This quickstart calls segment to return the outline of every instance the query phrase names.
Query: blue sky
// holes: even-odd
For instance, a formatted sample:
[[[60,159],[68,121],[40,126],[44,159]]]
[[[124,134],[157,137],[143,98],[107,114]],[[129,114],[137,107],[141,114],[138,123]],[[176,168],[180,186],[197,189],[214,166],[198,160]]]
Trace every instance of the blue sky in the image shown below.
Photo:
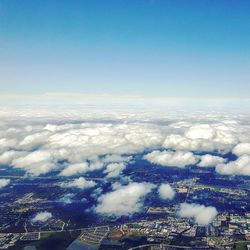
[[[0,93],[5,94],[19,94],[36,95],[53,92],[64,92],[90,94],[131,95],[183,98],[248,98],[250,91],[250,1],[246,0],[115,0],[66,1],[62,0],[37,1],[30,0],[0,0]]]

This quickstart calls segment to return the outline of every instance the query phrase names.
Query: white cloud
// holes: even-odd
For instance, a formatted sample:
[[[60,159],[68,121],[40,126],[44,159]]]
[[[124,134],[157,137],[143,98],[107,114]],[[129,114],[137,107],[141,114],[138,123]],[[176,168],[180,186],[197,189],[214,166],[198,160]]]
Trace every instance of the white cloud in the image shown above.
[[[10,150],[12,151],[7,151],[0,155],[0,164],[4,164],[2,165],[7,164],[5,165],[9,164],[15,159],[19,157],[27,154],[27,152],[18,151]]]
[[[123,156],[115,154],[110,154],[112,155],[106,155],[102,161],[105,163],[114,163],[123,162],[127,162],[131,160],[133,158],[130,156]]]
[[[214,220],[218,213],[215,207],[207,206],[209,207],[203,206],[205,205],[194,204],[182,203],[178,212],[178,214],[180,217],[187,218],[194,218],[195,222],[199,224],[204,226],[209,224]]]
[[[130,215],[136,212],[140,211],[143,205],[143,198],[153,189],[154,185],[147,183],[131,183],[125,186],[116,186],[115,190],[105,194],[101,195],[98,199],[99,203],[95,209],[96,212],[101,214],[108,215],[113,215],[117,216]]]
[[[114,163],[108,164],[104,172],[104,173],[108,174],[105,176],[108,178],[114,178],[119,176],[120,174],[125,168],[126,167],[125,163],[121,162],[123,163]]]
[[[198,165],[200,167],[214,167],[219,164],[224,163],[226,160],[224,158],[220,157],[207,154],[206,155],[202,155],[200,158],[201,160]]]
[[[35,164],[42,161],[46,161],[51,159],[51,155],[50,152],[44,151],[34,151],[36,152],[32,152],[23,157],[20,157],[14,160],[13,163],[16,167],[28,165]]]
[[[41,145],[45,144],[46,140],[47,141],[49,134],[48,132],[39,132],[34,134],[28,135],[21,141],[19,145],[23,148],[25,149],[29,149],[31,150]]]
[[[123,110],[111,111],[96,110],[93,112],[86,109],[66,110],[42,108],[35,110],[28,107],[18,108],[0,107],[0,164],[5,164],[22,169],[28,174],[39,175],[58,170],[61,174],[70,176],[72,172],[78,173],[77,166],[72,165],[89,162],[88,171],[100,170],[110,163],[131,162],[133,154],[142,153],[146,150],[155,150],[163,147],[167,149],[190,152],[195,151],[202,151],[209,152],[218,151],[223,153],[233,151],[238,155],[249,152],[245,147],[244,151],[238,152],[243,143],[250,144],[250,126],[248,122],[249,118],[244,116],[227,114],[226,116],[220,113],[189,113],[182,115],[172,112],[167,115],[160,112],[131,112]],[[175,154],[174,160],[167,160],[167,164],[177,162],[177,166],[182,166],[189,163],[181,163]],[[84,170],[80,166],[79,173]],[[166,164],[163,159],[160,164]],[[65,161],[69,166],[65,168]],[[84,120],[89,122],[80,122]]]
[[[171,166],[178,167],[182,168],[188,165],[190,165],[195,164],[198,160],[198,158],[191,152],[178,151],[174,152],[170,151],[160,151],[156,150],[144,156],[144,160],[145,159],[154,164],[157,164],[163,166]]]
[[[237,144],[240,138],[239,133],[243,133],[242,132],[237,125],[237,123],[230,122],[226,122],[221,123],[207,124],[194,124],[185,122],[169,125],[175,129],[175,133],[167,136],[163,144],[163,147],[170,148],[178,150],[197,151],[206,151],[210,152],[217,151],[224,153],[229,152],[235,144]]]
[[[185,136],[190,139],[203,139],[210,140],[214,138],[216,134],[216,132],[210,125],[206,124],[198,124],[200,125],[195,125],[189,128],[187,132],[186,130]]]
[[[59,131],[50,136],[47,145],[51,150],[65,149],[64,154],[65,159],[66,159],[72,163],[77,163],[82,162],[95,156],[108,155],[112,155],[131,154],[141,152],[148,147],[161,145],[164,136],[152,125],[128,124],[87,124],[87,123],[68,130]],[[105,162],[106,158],[104,158]]]
[[[245,154],[249,154],[250,156],[250,143],[240,143],[238,144],[234,147],[232,151],[235,155],[240,156],[244,155]]]
[[[9,150],[7,149],[12,148],[16,146],[18,141],[14,138],[0,138],[1,151],[4,150]]]
[[[76,179],[75,179],[72,181],[71,181],[64,183],[61,184],[61,187],[67,188],[71,188],[86,189],[94,187],[96,184],[97,183],[91,180],[89,181],[84,178],[85,177],[80,177]]]
[[[230,162],[225,164],[219,164],[216,166],[216,170],[219,174],[228,175],[243,175],[250,176],[250,156],[248,155],[242,155],[235,161]]]
[[[102,169],[104,166],[103,162],[99,160],[94,161],[90,162],[89,167],[89,171],[93,171]]]
[[[53,158],[50,152],[46,151],[42,151],[38,150],[27,154],[27,155],[19,157],[19,158],[13,160],[11,164],[14,167],[23,169],[28,173],[35,176],[48,173],[52,170],[57,168],[56,164],[54,163]]]
[[[40,212],[36,214],[34,218],[33,217],[31,221],[34,223],[35,222],[45,222],[51,218],[52,218],[52,214],[49,212],[44,211],[46,212]]]
[[[175,195],[175,191],[174,190],[169,184],[161,184],[158,189],[159,196],[163,199],[168,199],[172,200],[173,199]]]
[[[190,139],[185,137],[181,135],[176,134],[172,134],[172,135],[167,136],[163,144],[163,146],[164,148],[180,150],[197,151],[214,151],[215,147],[214,143],[211,141],[200,139]]]
[[[89,167],[87,163],[75,163],[77,164],[72,164],[68,166],[64,169],[63,170],[60,174],[60,176],[69,176],[76,175],[87,172],[88,170],[89,172]]]
[[[9,185],[10,181],[10,179],[0,179],[0,188],[2,188],[8,185]]]

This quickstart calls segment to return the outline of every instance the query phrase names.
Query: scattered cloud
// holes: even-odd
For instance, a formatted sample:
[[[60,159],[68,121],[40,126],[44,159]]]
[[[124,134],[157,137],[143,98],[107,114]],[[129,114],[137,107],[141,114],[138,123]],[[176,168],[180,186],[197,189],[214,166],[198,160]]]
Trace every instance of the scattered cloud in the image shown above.
[[[206,155],[202,155],[200,158],[201,161],[199,162],[198,166],[201,167],[214,167],[219,164],[224,163],[226,160],[224,158],[217,156],[215,156],[207,154]]]
[[[214,151],[215,147],[213,142],[211,141],[200,139],[190,139],[178,134],[173,134],[168,136],[167,136],[163,144],[163,147],[169,149],[194,151]]]
[[[61,187],[67,188],[71,188],[86,189],[94,187],[96,184],[97,183],[91,180],[89,181],[84,178],[85,177],[80,177],[76,179],[75,179],[72,181],[71,181],[64,183],[61,184]]]
[[[46,143],[49,135],[49,134],[51,134],[46,131],[42,131],[34,134],[28,135],[21,141],[20,140],[19,146],[27,150],[31,150],[40,146]]]
[[[232,151],[235,155],[240,156],[245,155],[243,154],[247,154],[250,155],[250,143],[240,143],[238,144],[234,147]]]
[[[163,166],[173,166],[181,168],[183,168],[188,165],[196,164],[198,160],[198,158],[191,152],[178,151],[174,152],[170,151],[159,151],[157,150],[145,155],[144,158],[145,159],[151,163],[156,164]]]
[[[123,215],[128,216],[140,211],[143,205],[143,199],[154,187],[154,185],[149,183],[130,183],[125,186],[116,185],[114,190],[108,193],[101,195],[98,199],[98,204],[95,209],[97,213],[106,215],[123,216]]]
[[[175,131],[171,134],[167,136],[163,144],[163,147],[178,150],[197,151],[202,152],[204,151],[209,152],[218,151],[222,153],[225,153],[230,151],[234,145],[238,143],[240,136],[237,134],[240,133],[238,124],[234,121],[226,121],[222,123],[202,124],[194,124],[185,122],[181,122],[171,125]],[[244,128],[242,128],[243,133]]]
[[[167,199],[172,200],[174,197],[176,193],[172,187],[168,184],[161,184],[158,189],[158,191],[160,198],[165,199]]]
[[[60,174],[60,176],[71,176],[81,174],[86,172],[89,171],[89,167],[87,163],[75,163],[77,164],[73,164],[69,165],[65,168],[63,170]]]
[[[191,127],[185,132],[185,136],[190,139],[204,139],[209,140],[213,139],[216,135],[216,131],[210,126],[212,125],[204,124],[198,124],[200,125],[195,125]]]
[[[218,164],[216,167],[216,172],[223,175],[243,175],[250,176],[250,155],[241,155],[237,160],[223,164]]]
[[[108,164],[104,172],[104,173],[108,174],[105,176],[108,178],[113,178],[118,177],[125,168],[126,167],[125,163],[121,162],[123,163],[114,163]]]
[[[10,179],[0,179],[0,188],[2,188],[10,184]]]
[[[14,159],[18,158],[27,154],[27,152],[22,151],[18,151],[10,150],[5,152],[0,155],[0,164],[2,165],[6,165],[11,164],[11,163]]]
[[[115,154],[110,154],[112,155],[106,155],[102,161],[105,163],[113,163],[126,162],[130,162],[128,161],[132,160],[132,156],[123,156]]]
[[[61,202],[65,204],[70,204],[74,201],[72,199],[75,195],[73,193],[69,193],[64,195],[59,199],[59,202]]]
[[[46,212],[40,212],[36,214],[34,218],[31,219],[33,220],[30,220],[34,223],[35,222],[45,222],[51,218],[52,218],[52,214],[50,212],[44,211]]]
[[[14,167],[23,169],[29,174],[37,176],[38,175],[45,174],[57,168],[57,165],[56,165],[50,152],[46,151],[39,150],[27,154],[24,156],[19,157],[13,160],[11,164]]]
[[[204,226],[209,224],[214,220],[218,213],[215,207],[209,206],[207,207],[203,205],[195,204],[182,203],[180,206],[180,211],[179,209],[178,214],[180,217],[187,218],[193,218],[195,221],[197,223]]]

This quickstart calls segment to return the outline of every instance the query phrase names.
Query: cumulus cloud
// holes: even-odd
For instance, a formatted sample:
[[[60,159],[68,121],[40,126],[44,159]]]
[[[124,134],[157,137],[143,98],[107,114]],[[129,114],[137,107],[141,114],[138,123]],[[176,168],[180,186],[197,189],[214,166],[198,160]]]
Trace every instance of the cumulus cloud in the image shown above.
[[[213,142],[211,141],[200,139],[191,139],[187,138],[184,136],[176,134],[172,134],[172,135],[167,136],[163,144],[163,147],[166,148],[180,150],[199,151],[214,151],[215,147]]]
[[[45,174],[51,171],[52,170],[57,168],[57,166],[54,162],[51,153],[47,151],[43,151],[39,150],[27,154],[27,155],[19,157],[11,162],[11,165],[17,168],[19,168],[23,169],[28,173],[32,175],[36,175]]]
[[[99,160],[94,161],[90,162],[89,167],[89,171],[93,171],[102,169],[104,166],[103,162]]]
[[[10,179],[0,179],[0,188],[2,188],[8,185],[9,185],[10,181]]]
[[[87,172],[89,169],[89,167],[87,163],[78,163],[76,164],[72,164],[68,166],[64,169],[63,170],[60,174],[60,176],[69,176],[76,175]]]
[[[108,165],[107,166],[104,172],[104,173],[108,174],[105,176],[108,178],[114,178],[119,176],[121,172],[125,169],[126,166],[125,163],[112,163]]]
[[[97,183],[91,180],[89,181],[84,178],[85,177],[80,177],[76,179],[75,179],[72,181],[71,181],[64,183],[61,184],[61,187],[67,188],[71,188],[86,189],[94,187],[96,184]]]
[[[31,219],[33,220],[30,220],[34,223],[35,222],[45,222],[51,218],[52,218],[52,214],[50,212],[44,211],[45,212],[40,212],[36,214],[34,218]]]
[[[146,148],[152,146],[161,145],[164,137],[153,125],[129,124],[89,124],[85,123],[69,129],[56,132],[49,137],[47,146],[54,150],[63,148],[65,150],[63,155],[70,163],[77,163],[85,161],[87,159],[92,159],[93,157],[105,155],[116,155],[116,160],[114,156],[110,156],[104,159],[105,161],[109,160],[113,161],[112,157],[115,161],[120,160],[117,155],[130,154],[141,152]]]
[[[180,118],[179,114],[164,115],[160,113],[156,113],[102,112],[91,112],[84,110],[70,110],[61,112],[40,108],[38,112],[27,107],[20,110],[11,108],[0,108],[0,146],[0,164],[5,164],[22,169],[28,174],[33,175],[47,174],[54,171],[59,171],[61,175],[68,176],[86,172],[78,165],[88,161],[88,167],[85,171],[93,171],[102,169],[111,163],[126,163],[132,160],[132,155],[162,148],[170,150],[185,151],[189,152],[200,151],[210,152],[217,151],[223,153],[232,151],[237,155],[249,154],[248,145],[250,141],[250,125],[246,121],[250,118],[238,116],[213,113],[209,114],[186,114]],[[166,164],[162,161],[156,164]],[[179,161],[176,159],[177,167]],[[89,122],[81,122],[84,120]]]
[[[128,162],[133,159],[132,158],[131,156],[123,156],[115,154],[110,154],[112,155],[106,155],[102,161],[105,163],[113,163],[124,162]]]
[[[15,159],[19,157],[27,154],[27,152],[18,151],[10,150],[11,151],[7,151],[0,155],[0,164],[2,165],[7,164],[5,165],[9,164]]]
[[[200,158],[201,161],[199,162],[198,166],[201,167],[214,167],[219,164],[224,163],[226,160],[224,158],[217,156],[215,156],[207,154],[206,155],[202,155]]]
[[[168,184],[161,184],[158,189],[159,196],[163,199],[167,199],[172,200],[174,198],[175,194],[175,192],[173,188]]]
[[[238,144],[234,147],[232,151],[235,155],[240,156],[245,155],[243,154],[247,154],[250,155],[250,143],[240,143]]]
[[[14,138],[0,138],[1,151],[5,150],[9,150],[11,148],[15,147],[17,145],[18,141]]]
[[[39,132],[34,134],[28,135],[21,141],[20,142],[20,146],[25,149],[29,149],[31,150],[40,146],[41,145],[42,145],[47,141],[49,134],[49,133],[45,131],[46,132]]]
[[[215,131],[210,125],[206,124],[202,124],[198,125],[195,125],[191,127],[190,127],[188,131],[186,131],[185,136],[190,139],[211,139],[215,137],[216,133]]]
[[[177,152],[167,151],[159,151],[157,150],[145,155],[144,158],[145,159],[150,162],[154,164],[157,164],[163,166],[173,166],[182,168],[188,165],[191,165],[197,163],[198,159],[192,152],[176,151]]]
[[[50,152],[44,151],[34,151],[36,152],[32,152],[27,155],[23,157],[20,157],[16,159],[13,161],[13,165],[15,165],[17,167],[25,165],[29,165],[38,163],[39,162],[48,160],[52,157],[51,156]]]
[[[55,170],[63,170],[65,165],[60,162],[67,162],[71,165],[85,162],[89,163],[88,171],[92,171],[100,169],[111,163],[129,162],[132,159],[131,154],[142,152],[147,148],[156,147],[160,147],[164,139],[163,127],[151,123],[127,122],[126,123],[115,116],[110,122],[93,121],[93,115],[85,113],[84,118],[88,117],[91,122],[77,123],[71,123],[67,117],[60,117],[60,122],[53,117],[54,123],[47,123],[48,118],[42,114],[47,110],[39,110],[39,113],[34,122],[32,115],[28,123],[26,116],[29,110],[20,116],[18,124],[8,124],[11,119],[7,119],[1,126],[0,137],[0,164],[7,164],[22,169],[29,174],[36,175],[45,174]],[[70,167],[61,173],[62,175],[70,173]],[[5,117],[6,113],[0,111],[0,117]],[[14,113],[18,116],[21,115],[13,110],[7,113]],[[128,120],[128,116],[124,116],[124,120]]]
[[[108,215],[122,216],[125,215],[127,216],[140,211],[143,205],[143,199],[154,187],[154,185],[149,183],[130,183],[129,185],[123,186],[116,185],[115,190],[105,194],[101,195],[98,199],[98,204],[95,209],[96,212],[101,214]]]
[[[179,209],[178,214],[180,217],[187,218],[193,218],[197,224],[201,225],[205,226],[209,224],[214,220],[218,213],[215,207],[209,206],[207,207],[203,205],[195,204],[182,203],[180,206],[180,211]]]
[[[225,164],[219,164],[216,166],[216,170],[219,174],[228,175],[243,175],[250,176],[250,155],[242,155],[235,161],[230,162]]]
[[[235,144],[237,144],[239,140],[239,137],[237,133],[239,133],[237,123],[229,122],[210,124],[197,124],[193,125],[189,123],[177,123],[172,125],[178,133],[173,133],[167,136],[163,144],[163,147],[170,148],[178,150],[199,151],[201,152],[204,151],[210,152],[217,151],[224,153],[229,152]]]

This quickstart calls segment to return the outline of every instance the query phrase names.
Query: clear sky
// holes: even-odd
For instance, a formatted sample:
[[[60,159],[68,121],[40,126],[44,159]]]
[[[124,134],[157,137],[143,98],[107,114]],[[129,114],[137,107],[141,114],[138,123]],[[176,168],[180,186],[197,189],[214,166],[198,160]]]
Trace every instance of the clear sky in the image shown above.
[[[131,95],[178,97],[185,97],[248,98],[250,94],[250,0],[93,0],[0,0],[0,94],[23,94],[34,95],[55,92],[65,92],[91,94]]]

